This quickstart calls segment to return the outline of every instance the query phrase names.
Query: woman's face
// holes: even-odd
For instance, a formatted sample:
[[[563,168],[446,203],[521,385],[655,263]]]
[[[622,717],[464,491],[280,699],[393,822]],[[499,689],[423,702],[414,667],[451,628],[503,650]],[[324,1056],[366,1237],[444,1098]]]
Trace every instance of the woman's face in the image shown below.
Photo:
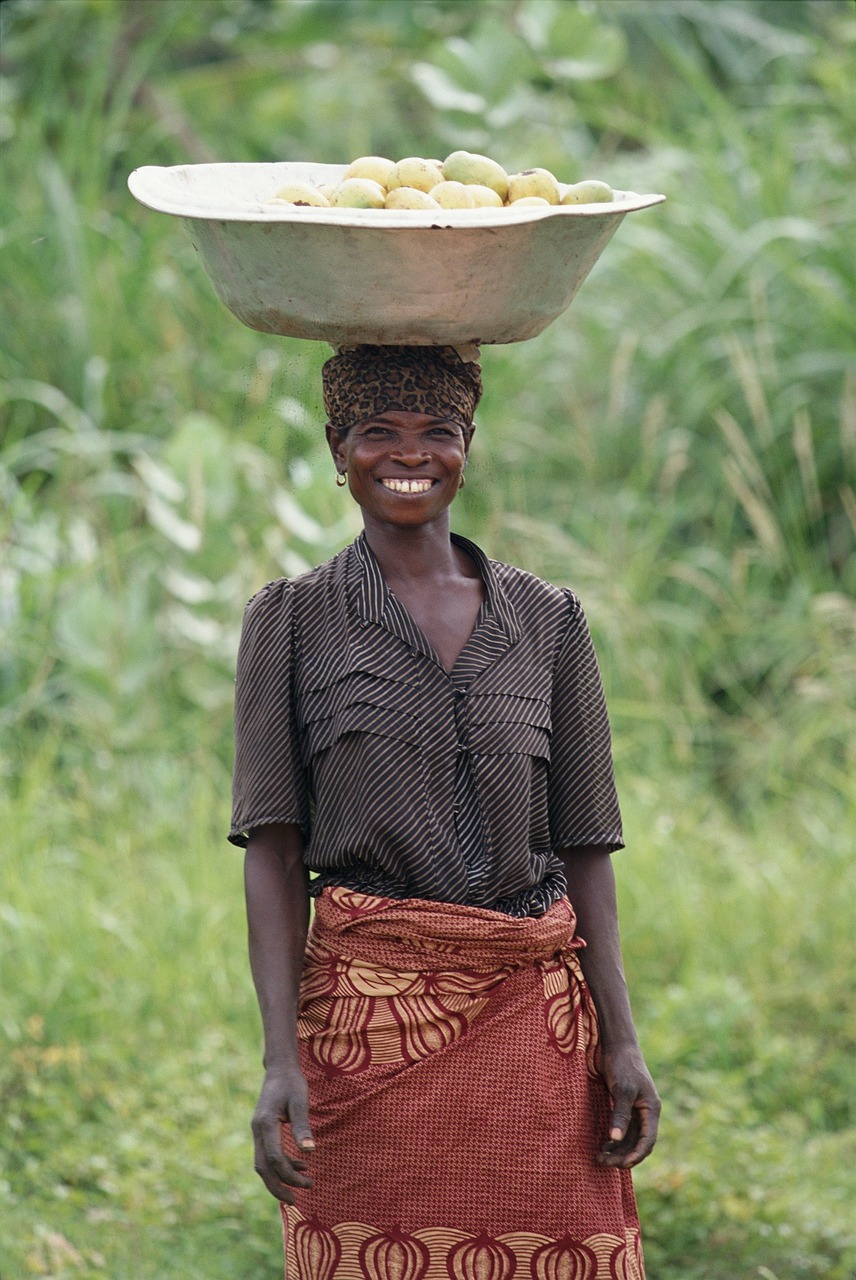
[[[412,526],[428,523],[446,511],[460,487],[469,449],[469,438],[458,424],[420,413],[391,410],[355,425],[343,438],[328,424],[327,437],[338,471],[347,473],[351,494],[361,507],[365,517],[393,524]]]

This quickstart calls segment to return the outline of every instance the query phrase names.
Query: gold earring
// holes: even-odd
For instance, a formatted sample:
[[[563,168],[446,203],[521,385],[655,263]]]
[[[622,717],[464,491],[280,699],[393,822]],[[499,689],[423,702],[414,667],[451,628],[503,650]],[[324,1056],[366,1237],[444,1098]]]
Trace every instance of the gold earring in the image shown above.
[[[464,470],[460,474],[459,488],[463,488],[466,483],[466,476]]]
[[[347,472],[342,473],[337,473],[335,482],[338,487],[344,487],[347,483]]]

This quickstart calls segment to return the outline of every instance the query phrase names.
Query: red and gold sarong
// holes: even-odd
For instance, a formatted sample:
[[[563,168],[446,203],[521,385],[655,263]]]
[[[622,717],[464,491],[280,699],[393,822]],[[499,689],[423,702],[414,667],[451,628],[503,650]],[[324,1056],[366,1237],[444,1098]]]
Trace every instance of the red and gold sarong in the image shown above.
[[[296,1193],[296,1207],[283,1206],[287,1280],[645,1280],[637,1215],[630,1172],[598,1167],[594,1156],[609,1131],[610,1099],[597,1069],[598,1033],[596,1014],[576,956],[575,914],[565,898],[540,917],[519,919],[488,910],[420,900],[395,901],[333,888],[318,899],[304,967],[298,1024],[303,1068],[308,1080],[316,1150],[310,1159],[314,1188]],[[295,1155],[288,1130],[283,1128],[284,1150]]]

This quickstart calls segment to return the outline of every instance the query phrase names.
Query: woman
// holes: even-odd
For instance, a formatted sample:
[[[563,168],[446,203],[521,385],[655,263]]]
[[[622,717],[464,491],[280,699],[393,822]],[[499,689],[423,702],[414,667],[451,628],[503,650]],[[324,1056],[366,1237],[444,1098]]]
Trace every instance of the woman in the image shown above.
[[[264,1026],[265,1076],[253,1123],[257,1172],[283,1208],[287,1280],[529,1280],[640,1280],[644,1274],[630,1170],[654,1145],[660,1103],[637,1044],[622,968],[610,852],[623,846],[600,676],[577,597],[485,556],[473,543],[450,533],[449,508],[464,478],[481,386],[479,369],[451,348],[362,348],[338,353],[323,368],[327,437],[338,474],[362,509],[365,533],[330,562],[295,580],[270,583],[247,606],[238,663],[233,842],[245,845],[250,958]],[[310,893],[317,899],[307,943]]]

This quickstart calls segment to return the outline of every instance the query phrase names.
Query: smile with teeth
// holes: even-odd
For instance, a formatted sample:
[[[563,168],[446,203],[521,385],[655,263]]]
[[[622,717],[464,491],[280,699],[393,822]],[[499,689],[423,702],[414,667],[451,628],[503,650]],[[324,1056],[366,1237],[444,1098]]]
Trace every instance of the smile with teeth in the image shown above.
[[[401,494],[425,494],[432,486],[434,482],[431,478],[383,478],[380,483],[390,491]]]

